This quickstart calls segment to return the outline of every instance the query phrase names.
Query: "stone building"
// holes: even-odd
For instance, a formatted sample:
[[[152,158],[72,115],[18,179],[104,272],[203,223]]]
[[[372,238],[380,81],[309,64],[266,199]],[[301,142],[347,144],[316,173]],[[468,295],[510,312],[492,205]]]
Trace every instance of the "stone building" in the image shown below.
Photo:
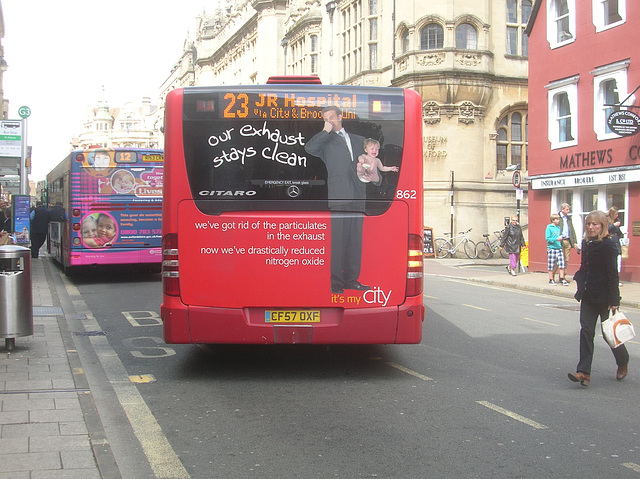
[[[528,43],[524,32],[532,7],[531,0],[444,0],[429,2],[389,0],[228,0],[224,8],[212,14],[205,13],[197,18],[194,33],[185,41],[183,53],[161,88],[162,100],[171,89],[182,86],[263,83],[272,75],[318,75],[323,83],[411,88],[419,92],[423,98],[424,151],[425,225],[433,227],[435,235],[472,228],[471,238],[481,240],[481,234],[503,228],[504,218],[515,213],[517,204],[521,204],[522,224],[527,223],[527,186],[518,193],[512,183],[513,169],[520,168],[522,177],[527,176],[527,65]]]
[[[160,130],[162,122],[161,110],[157,105],[153,105],[148,97],[144,97],[141,102],[128,102],[119,107],[109,108],[107,102],[103,100],[99,101],[97,106],[88,108],[82,130],[78,137],[73,139],[72,144],[74,148],[87,148],[93,145],[97,145],[110,148],[120,147],[141,148],[162,148],[163,141]]]

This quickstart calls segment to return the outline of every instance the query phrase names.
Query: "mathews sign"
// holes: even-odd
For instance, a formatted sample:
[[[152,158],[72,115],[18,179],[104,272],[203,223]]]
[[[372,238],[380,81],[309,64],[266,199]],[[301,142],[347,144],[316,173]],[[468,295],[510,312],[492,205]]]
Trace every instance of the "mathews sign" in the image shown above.
[[[612,113],[607,119],[607,123],[611,131],[621,136],[631,136],[637,134],[640,130],[640,116],[628,110],[620,110]]]

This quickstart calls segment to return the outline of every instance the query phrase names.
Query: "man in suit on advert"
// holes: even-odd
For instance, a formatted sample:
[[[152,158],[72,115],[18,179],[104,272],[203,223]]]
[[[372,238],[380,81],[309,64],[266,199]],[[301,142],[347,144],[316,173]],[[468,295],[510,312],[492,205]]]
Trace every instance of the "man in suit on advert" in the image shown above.
[[[318,157],[324,162],[328,173],[327,181],[329,206],[331,213],[331,292],[335,294],[343,294],[345,289],[364,291],[369,290],[370,286],[361,284],[358,280],[361,268],[363,220],[365,207],[366,184],[360,181],[357,175],[358,153],[363,149],[364,137],[346,132],[343,127],[341,110],[335,106],[330,106],[323,109],[324,128],[307,142],[305,149],[308,153]]]

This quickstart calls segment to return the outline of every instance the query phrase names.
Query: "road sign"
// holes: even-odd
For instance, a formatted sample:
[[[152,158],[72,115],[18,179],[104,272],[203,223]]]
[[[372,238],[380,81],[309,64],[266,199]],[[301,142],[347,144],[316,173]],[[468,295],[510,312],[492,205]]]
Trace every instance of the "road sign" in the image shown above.
[[[22,154],[22,120],[0,120],[0,156],[15,157],[20,158]]]
[[[31,114],[31,109],[27,106],[22,106],[18,109],[18,113],[20,117],[24,119],[28,118]]]
[[[520,171],[517,170],[513,172],[512,183],[515,188],[520,188],[521,184],[521,175]]]

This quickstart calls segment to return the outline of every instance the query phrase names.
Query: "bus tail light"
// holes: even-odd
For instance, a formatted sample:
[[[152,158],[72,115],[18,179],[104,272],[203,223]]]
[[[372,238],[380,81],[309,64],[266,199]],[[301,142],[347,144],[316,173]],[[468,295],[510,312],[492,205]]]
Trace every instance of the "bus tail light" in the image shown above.
[[[410,235],[409,237],[408,260],[406,290],[406,296],[413,296],[422,294],[423,290],[423,238],[418,235]]]
[[[178,245],[178,238],[177,234],[167,234],[162,241],[162,275],[163,293],[172,296],[179,296],[180,293],[179,278]]]

